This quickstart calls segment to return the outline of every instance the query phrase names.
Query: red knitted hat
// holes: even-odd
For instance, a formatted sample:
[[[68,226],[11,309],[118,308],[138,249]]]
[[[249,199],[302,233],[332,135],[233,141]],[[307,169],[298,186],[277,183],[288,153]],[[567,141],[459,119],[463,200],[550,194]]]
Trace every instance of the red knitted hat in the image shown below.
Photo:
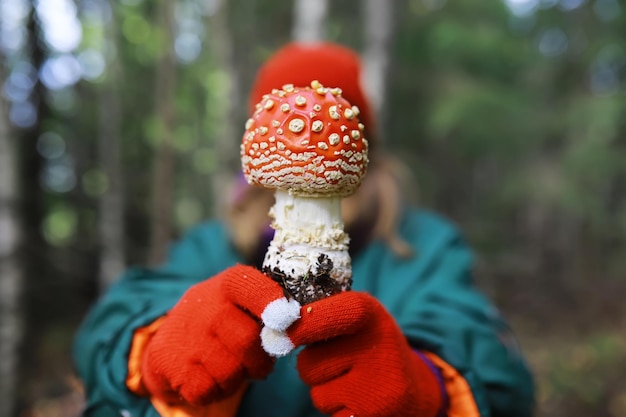
[[[369,132],[375,132],[375,122],[373,118],[373,111],[360,85],[361,65],[358,55],[350,49],[336,44],[324,42],[311,44],[290,43],[280,49],[262,65],[258,73],[250,94],[250,112],[254,112],[254,106],[262,100],[262,96],[275,88],[279,89],[286,84],[292,84],[297,87],[309,86],[312,80],[317,80],[325,86],[332,88],[339,87],[342,91],[342,96],[352,104],[357,106],[360,110],[359,118]]]

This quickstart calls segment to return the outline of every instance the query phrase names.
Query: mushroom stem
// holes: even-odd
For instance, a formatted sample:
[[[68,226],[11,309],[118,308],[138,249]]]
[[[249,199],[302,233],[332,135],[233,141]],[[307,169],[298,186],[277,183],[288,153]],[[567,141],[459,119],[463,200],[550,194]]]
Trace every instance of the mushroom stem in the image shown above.
[[[275,194],[275,204],[269,213],[273,219],[272,226],[275,230],[275,235],[268,248],[263,265],[263,271],[281,284],[300,304],[306,304],[321,298],[349,289],[352,281],[351,260],[348,251],[349,236],[344,232],[344,225],[341,218],[341,196],[323,196],[311,197],[298,195],[282,190],[277,190]]]

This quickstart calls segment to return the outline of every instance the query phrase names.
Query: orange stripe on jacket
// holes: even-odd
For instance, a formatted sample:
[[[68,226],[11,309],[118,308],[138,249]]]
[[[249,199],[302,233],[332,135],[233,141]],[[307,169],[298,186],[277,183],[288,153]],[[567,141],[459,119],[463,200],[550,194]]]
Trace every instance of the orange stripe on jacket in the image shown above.
[[[155,397],[150,398],[152,404],[161,417],[234,417],[236,414],[248,384],[244,384],[235,394],[223,400],[201,407],[186,405],[170,405]],[[141,364],[146,347],[154,334],[163,322],[164,317],[161,317],[149,325],[137,329],[134,334],[128,361],[128,375],[126,380],[126,384],[130,391],[139,396],[151,396],[142,382]]]
[[[441,372],[449,399],[449,404],[446,417],[481,417],[470,387],[466,380],[459,374],[457,370],[437,356],[428,352],[423,352]]]

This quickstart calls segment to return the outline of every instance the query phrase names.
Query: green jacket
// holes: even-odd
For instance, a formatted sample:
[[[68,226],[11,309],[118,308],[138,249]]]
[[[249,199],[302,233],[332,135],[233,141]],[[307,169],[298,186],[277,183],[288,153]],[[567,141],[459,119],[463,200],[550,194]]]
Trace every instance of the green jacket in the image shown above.
[[[405,213],[400,224],[400,235],[415,248],[416,255],[409,259],[399,259],[383,242],[373,242],[353,258],[354,290],[369,292],[378,298],[394,316],[413,346],[433,352],[455,368],[468,382],[482,417],[526,417],[533,413],[533,385],[531,376],[520,354],[510,342],[510,330],[487,299],[473,285],[471,274],[472,256],[456,229],[439,217],[423,211]],[[73,353],[78,372],[86,385],[88,400],[85,416],[109,417],[124,415],[136,417],[158,417],[148,399],[133,395],[125,386],[128,357],[133,331],[150,323],[168,311],[191,285],[214,275],[241,260],[229,243],[225,226],[217,221],[197,226],[172,248],[168,262],[157,269],[132,268],[96,304],[86,318],[77,335]],[[321,415],[312,407],[307,388],[297,376],[295,354],[278,360],[274,371],[266,380],[254,382],[245,395],[238,417],[312,417]]]

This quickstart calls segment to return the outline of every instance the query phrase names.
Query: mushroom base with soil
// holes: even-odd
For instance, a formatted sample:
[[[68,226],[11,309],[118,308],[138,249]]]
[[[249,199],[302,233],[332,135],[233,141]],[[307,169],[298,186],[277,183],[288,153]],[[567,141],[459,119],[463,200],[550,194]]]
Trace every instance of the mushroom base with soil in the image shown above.
[[[335,196],[304,197],[292,194],[287,191],[277,190],[275,195],[276,201],[270,213],[274,220],[272,226],[275,230],[274,238],[268,247],[262,269],[269,276],[281,284],[286,290],[289,296],[294,298],[301,304],[306,304],[339,292],[349,290],[352,280],[351,261],[348,251],[349,236],[344,232],[344,227],[341,217],[341,197]]]

